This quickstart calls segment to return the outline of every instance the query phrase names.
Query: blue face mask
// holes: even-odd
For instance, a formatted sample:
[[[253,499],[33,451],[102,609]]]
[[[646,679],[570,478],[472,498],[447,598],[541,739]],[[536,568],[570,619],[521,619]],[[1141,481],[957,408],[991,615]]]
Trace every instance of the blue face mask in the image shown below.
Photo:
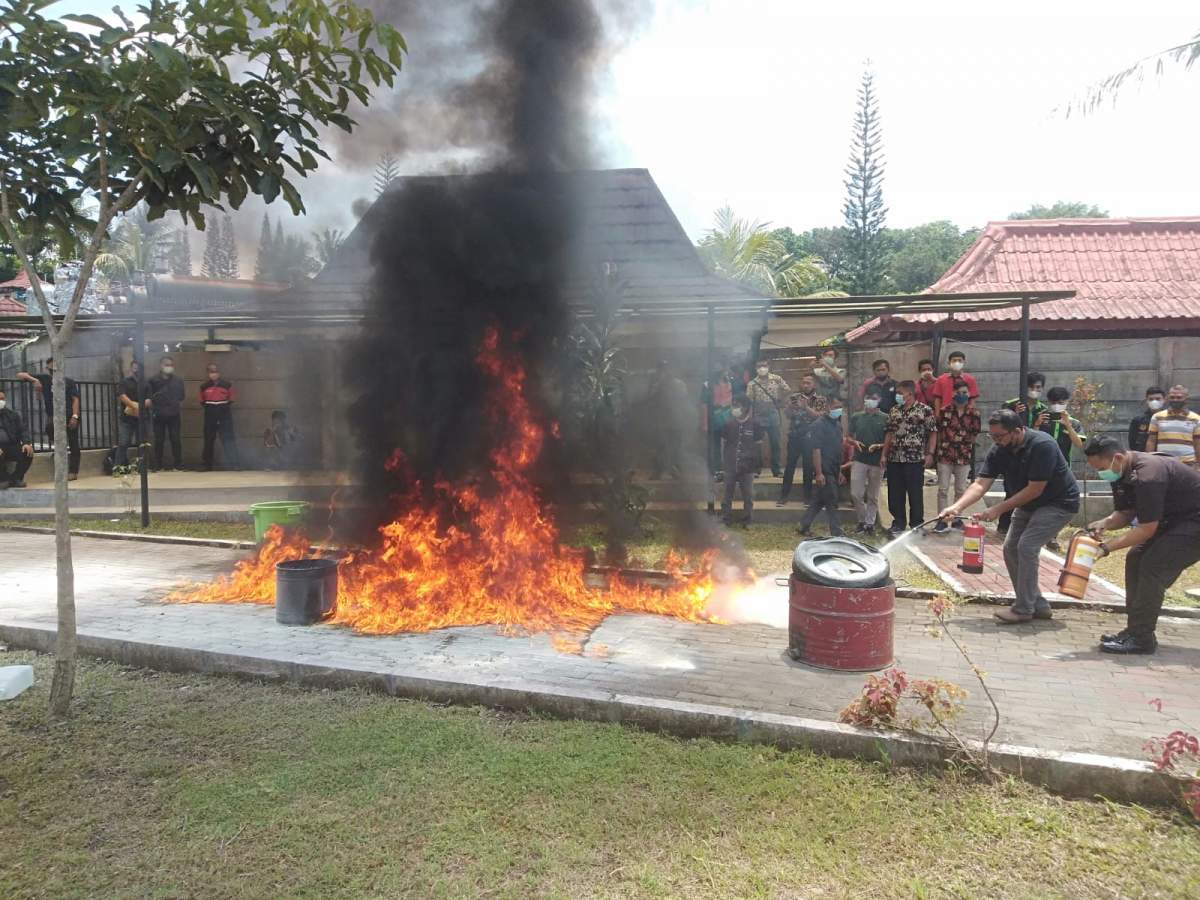
[[[841,408],[836,409],[828,410],[828,416],[832,419],[836,420],[841,418],[843,411]]]
[[[1102,480],[1106,482],[1114,482],[1120,479],[1121,473],[1114,471],[1111,469],[1097,470],[1097,476]]]
[[[953,399],[956,404],[962,405],[967,403],[970,397],[963,395],[955,394]]]

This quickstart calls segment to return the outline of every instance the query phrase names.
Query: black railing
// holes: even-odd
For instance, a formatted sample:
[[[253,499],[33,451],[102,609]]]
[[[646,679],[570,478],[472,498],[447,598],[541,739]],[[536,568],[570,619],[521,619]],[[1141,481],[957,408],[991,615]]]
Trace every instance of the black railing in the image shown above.
[[[80,421],[79,426],[80,446],[82,450],[110,449],[117,443],[116,385],[108,382],[76,382],[80,392]],[[5,392],[9,407],[19,413],[31,432],[35,452],[48,452],[53,448],[45,430],[50,421],[41,393],[29,382],[9,379],[0,381],[0,389]]]

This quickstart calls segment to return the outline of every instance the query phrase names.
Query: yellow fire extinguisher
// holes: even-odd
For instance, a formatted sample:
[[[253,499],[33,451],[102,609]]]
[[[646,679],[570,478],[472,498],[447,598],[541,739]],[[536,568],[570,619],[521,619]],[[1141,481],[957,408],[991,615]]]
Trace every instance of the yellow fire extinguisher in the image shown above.
[[[1099,556],[1100,543],[1086,532],[1080,532],[1073,536],[1068,546],[1063,568],[1059,576],[1058,587],[1062,594],[1077,599],[1083,599],[1094,566]]]

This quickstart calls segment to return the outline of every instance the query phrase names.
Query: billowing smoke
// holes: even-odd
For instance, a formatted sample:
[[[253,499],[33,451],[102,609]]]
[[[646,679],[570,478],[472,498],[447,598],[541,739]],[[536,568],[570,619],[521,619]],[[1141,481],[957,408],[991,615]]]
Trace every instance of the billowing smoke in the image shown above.
[[[470,152],[472,174],[402,178],[378,201],[359,227],[370,230],[373,271],[368,324],[350,356],[349,380],[358,398],[350,410],[368,496],[378,502],[361,525],[371,527],[390,517],[386,496],[398,484],[383,464],[395,447],[404,451],[411,475],[427,485],[436,477],[468,478],[485,471],[492,441],[484,408],[486,387],[474,362],[484,331],[494,325],[533,377],[565,335],[568,320],[562,297],[569,248],[578,220],[577,197],[565,172],[593,165],[589,112],[598,62],[605,54],[605,33],[600,12],[590,0],[454,0],[444,3],[391,3],[379,11],[401,29],[413,48],[391,111],[375,109],[340,151],[370,161],[381,150],[403,153],[402,167],[425,154],[454,157],[456,151]]]

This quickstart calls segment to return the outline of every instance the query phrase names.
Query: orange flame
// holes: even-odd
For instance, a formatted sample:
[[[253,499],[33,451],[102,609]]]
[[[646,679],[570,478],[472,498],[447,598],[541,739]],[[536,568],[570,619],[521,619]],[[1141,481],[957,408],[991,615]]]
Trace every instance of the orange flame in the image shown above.
[[[602,589],[586,585],[583,557],[560,545],[558,531],[541,504],[528,473],[542,451],[545,433],[525,399],[525,369],[501,353],[498,332],[488,331],[476,361],[493,387],[486,407],[502,437],[490,454],[494,490],[439,482],[433,486],[434,504],[418,504],[418,485],[400,504],[407,509],[379,530],[379,544],[347,553],[339,560],[339,587],[334,621],[368,634],[421,632],[453,626],[496,625],[505,633],[555,632],[554,646],[569,652],[580,652],[582,638],[608,615],[619,612],[654,613],[692,621],[716,621],[705,610],[714,591],[710,553],[704,557],[696,572],[685,573],[686,559],[672,555],[667,561],[672,583],[664,589],[608,577]],[[271,527],[256,557],[237,564],[233,573],[208,585],[192,586],[171,595],[168,601],[273,603],[276,562],[318,555],[304,535]],[[405,466],[399,450],[385,464],[393,471]]]

